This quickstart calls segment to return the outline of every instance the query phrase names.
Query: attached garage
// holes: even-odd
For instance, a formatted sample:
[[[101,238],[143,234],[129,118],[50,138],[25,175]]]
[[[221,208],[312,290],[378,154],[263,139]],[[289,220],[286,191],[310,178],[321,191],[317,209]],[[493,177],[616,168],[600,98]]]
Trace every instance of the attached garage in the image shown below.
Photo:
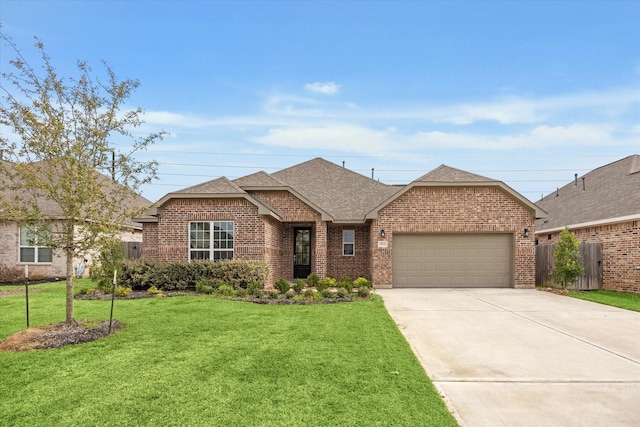
[[[394,234],[393,239],[393,287],[428,288],[457,287],[464,288],[513,287],[513,233],[492,233],[480,234],[470,233],[468,234]]]

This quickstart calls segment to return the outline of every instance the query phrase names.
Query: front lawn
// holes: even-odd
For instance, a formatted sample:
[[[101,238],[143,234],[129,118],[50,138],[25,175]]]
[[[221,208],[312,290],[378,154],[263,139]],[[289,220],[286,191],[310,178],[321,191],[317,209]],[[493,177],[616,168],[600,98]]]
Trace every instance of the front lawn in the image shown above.
[[[457,425],[379,299],[340,304],[297,306],[261,305],[217,299],[207,296],[116,300],[115,317],[126,325],[125,329],[99,341],[56,349],[19,353],[0,353],[0,412],[3,425],[20,426],[152,425],[201,426],[339,426],[385,425],[404,426],[427,425],[448,426]],[[64,320],[64,284],[30,294],[31,326]],[[0,341],[25,327],[24,295],[0,297]],[[110,301],[75,301],[76,318],[108,319]]]
[[[599,303],[640,312],[640,295],[636,294],[619,292],[604,290],[600,290],[596,291],[572,291],[568,294],[573,297]]]

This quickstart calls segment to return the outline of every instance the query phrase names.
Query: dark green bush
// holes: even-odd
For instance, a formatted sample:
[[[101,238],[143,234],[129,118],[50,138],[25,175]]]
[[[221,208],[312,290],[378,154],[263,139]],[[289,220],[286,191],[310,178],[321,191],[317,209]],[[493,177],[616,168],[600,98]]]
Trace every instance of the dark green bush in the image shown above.
[[[368,287],[364,286],[359,288],[358,289],[358,296],[364,298],[369,296],[370,294],[370,290]]]
[[[220,285],[219,285],[217,289],[215,291],[216,294],[220,296],[226,296],[231,297],[236,296],[237,292],[231,285],[224,283]]]
[[[338,281],[336,286],[339,288],[343,288],[350,292],[353,290],[353,280],[348,276],[344,276]]]
[[[249,294],[248,290],[243,288],[239,288],[241,289],[236,289],[236,297],[242,298],[246,298]]]
[[[339,298],[346,298],[350,293],[350,291],[349,291],[343,287],[339,287],[336,292],[336,296]]]
[[[279,294],[277,290],[270,290],[268,293],[268,297],[271,299],[277,299],[279,298]]]
[[[290,283],[286,280],[281,278],[274,283],[274,288],[280,292],[281,294],[285,294],[291,287]]]
[[[326,277],[326,278],[319,280],[317,284],[315,286],[318,291],[321,292],[331,287],[335,287],[336,285],[336,280],[330,277]]]
[[[257,282],[253,282],[248,285],[247,290],[249,295],[255,296],[259,296],[262,292],[263,286],[261,283]]]
[[[303,280],[299,278],[298,278],[292,286],[292,288],[295,292],[297,294],[301,294],[301,293],[305,287],[305,284]]]
[[[179,262],[166,263],[153,261],[137,260],[124,261],[120,283],[134,289],[145,290],[152,286],[162,290],[176,290],[195,289],[198,280],[205,279],[211,279],[215,281],[212,285],[214,289],[218,283],[226,283],[237,289],[246,288],[252,283],[264,283],[268,274],[268,268],[266,263],[257,261],[233,260],[218,262],[207,261]]]
[[[320,292],[324,298],[335,298],[336,296],[336,294],[330,290],[328,289],[324,289]]]
[[[214,281],[213,279],[207,278],[203,278],[199,280],[197,280],[195,288],[196,292],[207,293],[207,294],[212,292],[214,288],[217,288],[219,284]]]
[[[312,273],[308,275],[307,280],[307,286],[312,287],[316,287],[320,280],[320,278],[316,273]]]

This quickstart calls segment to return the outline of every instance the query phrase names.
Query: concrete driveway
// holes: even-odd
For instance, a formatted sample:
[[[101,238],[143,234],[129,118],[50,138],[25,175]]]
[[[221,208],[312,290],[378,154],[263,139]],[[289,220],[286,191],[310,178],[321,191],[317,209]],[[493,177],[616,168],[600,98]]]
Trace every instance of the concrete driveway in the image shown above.
[[[640,426],[640,313],[620,309],[535,290],[495,289],[389,289],[375,291],[384,298],[385,306],[461,425],[471,427],[480,426]]]

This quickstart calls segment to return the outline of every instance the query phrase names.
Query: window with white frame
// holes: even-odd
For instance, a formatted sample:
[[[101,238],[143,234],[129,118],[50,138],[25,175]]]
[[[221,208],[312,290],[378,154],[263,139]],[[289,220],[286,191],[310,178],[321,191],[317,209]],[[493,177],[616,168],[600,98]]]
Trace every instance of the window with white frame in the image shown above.
[[[226,259],[233,259],[234,245],[234,225],[233,221],[212,221],[208,222],[189,222],[189,254],[190,260],[209,260],[218,261]]]
[[[353,256],[355,253],[355,230],[343,230],[343,256]]]
[[[51,232],[50,227],[45,228],[43,232],[44,234],[40,233],[40,237],[32,228],[23,225],[20,229],[19,262],[24,263],[52,263],[52,249],[40,243],[46,240],[45,235]]]

